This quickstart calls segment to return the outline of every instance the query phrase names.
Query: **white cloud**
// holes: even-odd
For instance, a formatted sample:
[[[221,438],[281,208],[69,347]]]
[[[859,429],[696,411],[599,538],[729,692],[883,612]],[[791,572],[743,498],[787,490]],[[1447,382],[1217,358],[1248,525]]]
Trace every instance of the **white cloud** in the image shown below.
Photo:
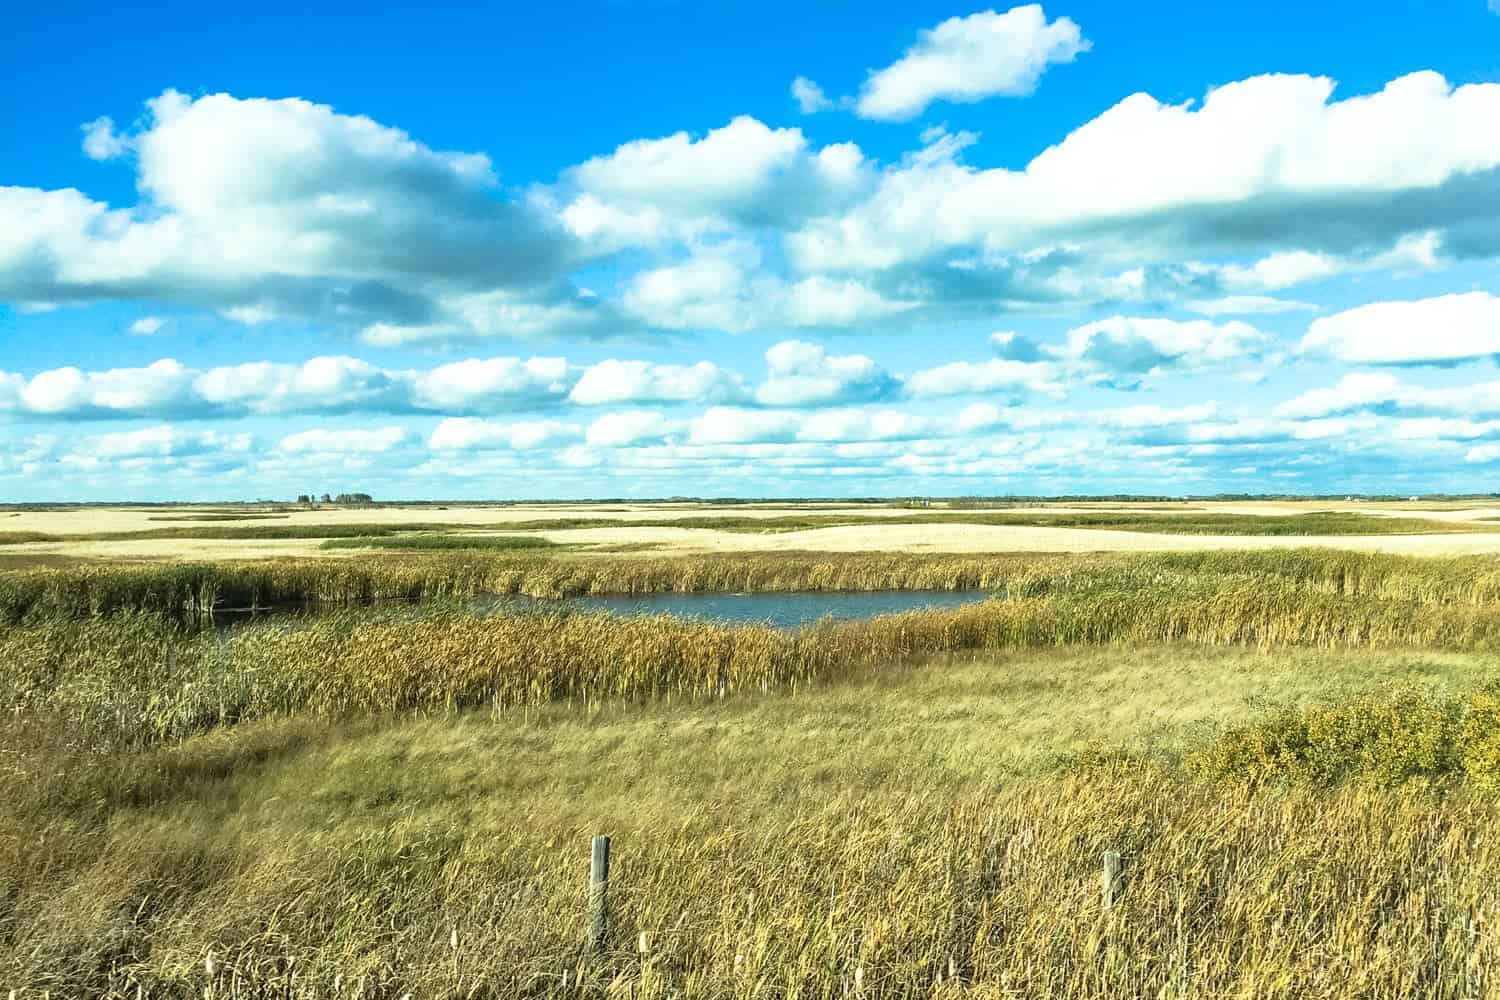
[[[1268,255],[1248,267],[1229,265],[1221,270],[1220,277],[1225,287],[1232,291],[1272,291],[1336,276],[1348,268],[1345,262],[1330,254],[1301,251],[1291,251]]]
[[[592,447],[616,448],[663,440],[681,429],[681,423],[666,419],[660,412],[640,410],[619,412],[602,416],[591,423],[586,432],[587,443]]]
[[[85,148],[94,157],[132,152],[142,201],[132,209],[113,209],[70,189],[0,188],[0,300],[62,303],[110,298],[137,300],[171,299],[245,320],[302,319],[355,330],[375,323],[464,325],[450,307],[453,297],[499,289],[538,305],[565,298],[571,240],[545,209],[501,192],[486,155],[431,150],[400,130],[304,100],[242,100],[223,93],[193,99],[170,90],[149,102],[142,130],[122,137],[105,118],[85,126]]]
[[[1049,23],[1040,4],[1033,4],[998,13],[991,9],[964,17],[953,17],[920,34],[918,41],[894,64],[872,72],[854,106],[861,117],[884,120],[904,120],[917,116],[936,100],[971,102],[994,96],[1023,96],[1034,91],[1043,72],[1052,64],[1070,62],[1090,47],[1077,24],[1065,16]]]
[[[1049,350],[1071,370],[1090,380],[1121,387],[1133,387],[1143,379],[1169,371],[1199,371],[1216,368],[1241,367],[1260,358],[1272,342],[1272,337],[1241,321],[1217,323],[1206,320],[1177,321],[1163,318],[1132,318],[1117,316],[1071,329],[1062,347]]]
[[[388,452],[409,440],[412,436],[405,428],[396,426],[374,429],[335,429],[317,428],[288,435],[282,438],[278,446],[280,451],[290,454],[375,454]]]
[[[814,151],[800,128],[771,128],[753,117],[740,116],[696,139],[685,131],[657,139],[639,139],[621,145],[609,155],[596,157],[566,171],[564,181],[579,193],[561,213],[574,235],[613,246],[657,242],[669,220],[683,237],[732,223],[750,226],[785,225],[851,204],[873,181],[872,167],[853,143],[832,144]]]
[[[768,349],[765,355],[768,372],[767,379],[756,389],[755,398],[764,405],[797,407],[878,400],[898,392],[899,383],[870,358],[859,354],[831,356],[821,345],[795,340],[781,342]]]
[[[1474,464],[1489,464],[1500,460],[1500,444],[1491,443],[1472,447],[1465,453],[1465,461]],[[1491,8],[1500,14],[1500,0],[1491,0]]]
[[[1288,308],[1272,292],[1360,272],[1426,270],[1460,259],[1500,256],[1500,137],[1486,125],[1500,115],[1500,83],[1454,87],[1433,71],[1395,79],[1378,92],[1335,99],[1331,79],[1268,74],[1214,88],[1200,102],[1164,103],[1144,93],[1129,96],[1042,152],[1021,170],[969,166],[977,136],[927,128],[919,148],[883,166],[846,141],[817,147],[799,128],[776,128],[743,115],[710,132],[638,139],[564,171],[556,184],[506,190],[487,154],[432,149],[399,129],[308,101],[161,94],[127,134],[100,118],[83,132],[95,154],[123,157],[136,173],[138,203],[118,209],[70,189],[0,188],[0,299],[30,310],[105,299],[204,309],[244,324],[313,323],[382,347],[456,343],[481,338],[599,337],[656,330],[773,331],[928,323],[1034,309],[1185,301],[1204,315],[1250,315]],[[872,76],[866,99],[903,81],[934,98],[966,99],[963,87],[990,87],[1007,62],[988,58],[954,90],[937,71],[978,52],[1013,27],[1035,41],[1072,23],[1033,6],[951,19],[925,35],[903,59]],[[604,286],[597,293],[579,285],[585,275]]]
[[[485,359],[470,359],[437,367],[427,372],[408,376],[412,387],[411,399],[415,407],[436,412],[481,412],[532,406],[558,400],[574,385],[575,371],[563,357],[535,357],[528,359],[502,357]]]
[[[905,382],[906,393],[915,398],[927,398],[1000,392],[1015,394],[1036,392],[1056,395],[1061,393],[1063,387],[1056,379],[1059,371],[1052,364],[1016,361],[1002,358],[981,362],[953,362],[914,373]]]
[[[677,365],[612,359],[600,362],[585,369],[569,396],[570,401],[582,405],[687,401],[719,403],[741,401],[747,394],[743,380],[738,374],[706,361],[690,365]]]
[[[1219,280],[1227,292],[1253,294],[1328,277],[1361,266],[1424,267],[1444,256],[1500,253],[1500,224],[1491,194],[1500,162],[1500,132],[1481,125],[1500,116],[1500,84],[1451,85],[1435,72],[1419,72],[1392,81],[1377,92],[1333,101],[1334,81],[1319,76],[1263,75],[1217,87],[1199,103],[1165,104],[1144,93],[1129,96],[1040,154],[1022,170],[972,168],[957,159],[961,144],[935,145],[882,172],[876,191],[846,213],[815,219],[788,237],[787,250],[800,268],[824,272],[886,270],[977,247],[1012,272],[1072,261],[1097,274],[1111,261],[1181,261],[1185,255],[1255,256],[1253,263],[1225,265]]]
[[[307,413],[378,412],[485,413],[561,404],[573,387],[579,373],[562,358],[504,358],[474,359],[442,365],[426,371],[382,369],[362,360],[344,356],[317,357],[300,364],[252,362],[197,371],[168,358],[140,368],[87,372],[72,367],[45,371],[30,378],[0,371],[0,413],[52,416],[61,419],[93,419],[130,416],[156,416],[176,419]]]
[[[108,117],[100,117],[81,126],[84,136],[82,144],[83,151],[91,160],[104,161],[121,157],[130,150],[129,140],[117,133],[113,120]]]
[[[691,422],[690,439],[696,444],[714,444],[789,441],[794,439],[801,424],[800,418],[792,414],[749,410],[726,407],[713,407]]]
[[[252,437],[248,434],[228,434],[216,431],[190,431],[167,425],[136,430],[108,433],[85,439],[76,447],[74,454],[80,457],[108,460],[114,460],[153,457],[180,457],[215,452],[247,452],[252,446]]]
[[[128,328],[129,334],[137,336],[150,336],[159,333],[165,325],[165,320],[156,316],[146,316],[134,321]]]
[[[1387,372],[1350,372],[1334,386],[1310,390],[1278,405],[1274,411],[1277,416],[1292,418],[1314,418],[1366,411],[1384,414],[1440,414],[1489,415],[1500,414],[1500,382],[1494,381],[1466,385],[1435,388],[1412,385]]]
[[[555,421],[530,421],[502,422],[471,418],[450,418],[442,421],[428,438],[429,447],[438,451],[475,451],[503,449],[525,451],[577,439],[582,436],[582,429],[576,425]]]
[[[1316,311],[1319,307],[1309,303],[1260,295],[1236,295],[1204,300],[1191,300],[1183,303],[1188,310],[1207,316],[1236,315],[1274,314],[1298,311]]]
[[[914,439],[934,433],[936,426],[932,420],[894,410],[869,411],[865,410],[845,409],[818,412],[809,417],[803,424],[797,436],[800,441],[835,442],[864,442]]]
[[[1300,343],[1300,352],[1354,364],[1398,365],[1407,364],[1451,364],[1479,358],[1500,356],[1500,298],[1487,292],[1477,291],[1412,301],[1376,302],[1314,320]]]
[[[817,83],[803,76],[797,76],[790,85],[790,92],[802,114],[813,114],[834,108],[837,104],[828,97]]]
[[[882,321],[912,307],[913,303],[889,299],[858,280],[814,275],[791,284],[762,270],[762,255],[755,246],[741,242],[732,242],[702,248],[686,261],[640,272],[635,276],[623,299],[626,309],[650,325],[667,329],[741,331],[769,328],[845,327]]]

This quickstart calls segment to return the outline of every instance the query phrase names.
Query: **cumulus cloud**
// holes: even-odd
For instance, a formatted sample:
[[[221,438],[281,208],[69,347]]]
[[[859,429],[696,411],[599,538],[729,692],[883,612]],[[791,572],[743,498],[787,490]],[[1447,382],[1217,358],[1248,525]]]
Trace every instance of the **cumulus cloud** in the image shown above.
[[[919,39],[899,60],[887,67],[872,71],[854,105],[859,116],[867,118],[898,121],[913,118],[935,101],[972,102],[996,96],[1024,96],[1034,91],[1042,75],[1051,64],[1070,62],[1091,46],[1076,23],[1065,16],[1049,22],[1040,4],[1031,4],[1000,13],[989,10],[962,17],[953,17],[920,34]]]
[[[449,344],[484,338],[602,337],[651,331],[778,331],[911,325],[1030,310],[1184,302],[1205,316],[1252,315],[1302,307],[1280,291],[1361,272],[1419,270],[1500,252],[1500,133],[1485,126],[1500,114],[1500,84],[1451,85],[1435,72],[1413,72],[1373,93],[1335,96],[1330,78],[1266,74],[1216,87],[1199,102],[1166,103],[1147,94],[1130,95],[1017,169],[969,165],[983,150],[975,134],[926,129],[920,147],[884,165],[847,141],[817,146],[802,132],[740,116],[709,132],[638,139],[563,171],[555,184],[507,189],[487,154],[433,149],[397,128],[308,101],[161,94],[128,133],[100,118],[83,130],[92,155],[123,158],[136,172],[137,204],[113,207],[72,189],[0,188],[0,299],[29,310],[111,299],[210,310],[239,323],[311,322],[382,347]],[[962,99],[923,75],[1025,23],[1042,39],[1071,23],[1032,6],[955,18],[932,30],[903,59],[872,76],[868,100],[904,79],[930,82],[931,99]]]
[[[874,401],[892,396],[899,390],[899,382],[868,357],[860,354],[830,355],[822,346],[802,341],[785,341],[771,347],[765,355],[768,372],[766,379],[755,391],[755,399],[764,405],[798,407],[841,403]]]
[[[1195,371],[1244,366],[1259,359],[1272,343],[1271,336],[1242,321],[1215,323],[1205,320],[1179,321],[1162,318],[1132,318],[1117,316],[1070,329],[1062,346],[1049,350],[1070,369],[1088,380],[1120,388],[1133,388],[1145,378],[1170,371]]]
[[[317,428],[288,435],[282,438],[278,446],[280,451],[291,454],[375,454],[388,452],[410,440],[411,434],[403,427],[391,426],[377,429],[337,429]]]
[[[1487,292],[1478,291],[1411,301],[1375,302],[1312,321],[1298,348],[1304,354],[1324,357],[1348,363],[1382,365],[1450,365],[1479,358],[1500,356],[1500,298]]]
[[[505,422],[471,418],[450,418],[444,420],[433,430],[428,440],[429,447],[438,451],[462,451],[505,450],[526,451],[578,439],[584,434],[580,426],[557,421],[525,421]]]
[[[128,328],[129,334],[137,336],[151,336],[160,332],[165,327],[165,320],[155,316],[146,316],[132,322]]]
[[[1260,295],[1235,295],[1205,300],[1190,300],[1183,303],[1188,310],[1207,316],[1273,314],[1301,311],[1317,311],[1318,307],[1311,303]]]
[[[703,247],[687,260],[640,272],[632,280],[624,298],[625,308],[644,323],[666,329],[742,332],[765,328],[845,327],[883,321],[912,308],[913,303],[890,298],[856,278],[813,275],[791,283],[762,269],[762,255],[756,246],[738,241]]]
[[[1492,381],[1458,386],[1428,387],[1410,384],[1387,372],[1353,372],[1345,375],[1336,385],[1307,391],[1276,406],[1275,415],[1290,418],[1317,418],[1366,411],[1383,415],[1418,415],[1443,414],[1486,415],[1500,414],[1500,382]]]
[[[915,398],[930,398],[970,394],[1003,393],[1017,395],[1033,392],[1057,395],[1062,392],[1062,386],[1057,380],[1058,370],[1053,364],[1017,361],[1002,358],[981,362],[954,362],[919,371],[908,377],[905,383],[906,393]]]
[[[578,370],[561,358],[506,358],[472,359],[423,370],[384,370],[355,357],[317,357],[301,364],[251,362],[202,370],[189,368],[170,358],[144,367],[87,372],[71,367],[45,371],[30,377],[0,372],[0,413],[74,419],[151,416],[181,419],[310,413],[384,412],[389,413],[486,413],[546,406],[564,401],[578,378]]]
[[[690,438],[693,443],[708,444],[790,441],[794,439],[801,424],[800,418],[792,414],[750,410],[728,407],[713,407],[691,422]]]
[[[658,411],[635,410],[609,414],[599,417],[588,426],[585,439],[591,447],[616,448],[663,440],[679,432],[683,426],[681,422],[670,420]]]
[[[171,301],[206,308],[240,320],[307,319],[355,330],[376,324],[466,326],[457,304],[463,295],[499,290],[536,307],[567,299],[571,238],[547,211],[500,189],[488,156],[432,150],[398,129],[304,100],[238,99],[224,93],[191,98],[170,90],[149,102],[142,129],[122,137],[106,118],[85,126],[85,151],[100,158],[132,153],[142,202],[129,209],[114,209],[71,189],[0,188],[0,299],[64,303],[104,298]]]
[[[127,138],[119,134],[112,119],[108,117],[101,117],[83,125],[81,129],[84,135],[82,146],[84,152],[91,160],[104,161],[122,156],[131,148]]]
[[[161,425],[142,429],[107,433],[83,439],[70,454],[76,459],[113,460],[147,458],[185,457],[222,452],[246,453],[251,449],[254,440],[249,433],[229,434],[217,431],[192,431],[168,425]]]
[[[1217,87],[1198,103],[1166,104],[1145,93],[1129,96],[1037,156],[1022,170],[972,168],[960,159],[963,145],[946,139],[882,171],[875,192],[847,212],[813,220],[787,237],[787,250],[798,267],[823,272],[886,271],[953,254],[981,250],[978,264],[1033,271],[1062,259],[1054,251],[1070,246],[1091,274],[1123,262],[1125,267],[1204,256],[1228,256],[1227,265],[1180,274],[1197,293],[1258,294],[1366,267],[1421,267],[1447,257],[1491,255],[1500,249],[1500,133],[1479,125],[1500,116],[1500,84],[1451,85],[1435,72],[1418,72],[1392,81],[1376,93],[1334,99],[1334,81],[1323,76],[1263,75]]]
[[[802,114],[812,114],[831,109],[836,106],[836,102],[829,98],[817,83],[803,76],[797,76],[790,85],[790,91]]]
[[[643,361],[610,359],[590,366],[583,371],[569,396],[571,402],[586,406],[625,403],[656,403],[689,401],[719,403],[743,401],[748,394],[741,375],[709,362],[701,362],[691,365],[658,364]]]
[[[850,204],[874,182],[873,168],[854,143],[836,143],[814,150],[800,128],[771,128],[753,117],[741,116],[697,138],[683,131],[662,138],[634,140],[566,171],[563,184],[579,193],[563,211],[563,219],[576,236],[611,247],[656,241],[669,224],[680,235],[693,235],[707,228],[729,224],[784,227]]]

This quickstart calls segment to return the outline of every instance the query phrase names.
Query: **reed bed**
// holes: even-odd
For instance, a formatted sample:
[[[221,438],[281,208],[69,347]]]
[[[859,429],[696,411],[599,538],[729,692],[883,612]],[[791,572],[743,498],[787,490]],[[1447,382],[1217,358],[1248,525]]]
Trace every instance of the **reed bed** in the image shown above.
[[[0,624],[94,617],[125,611],[145,611],[193,621],[208,616],[215,607],[355,607],[383,601],[418,602],[494,594],[552,598],[594,594],[913,590],[988,590],[1014,597],[1041,597],[1064,593],[1162,592],[1258,585],[1260,581],[1311,593],[1427,603],[1480,605],[1500,601],[1500,560],[1486,556],[1443,558],[1400,556],[1329,549],[1302,549],[1270,552],[1221,551],[1098,555],[966,555],[791,553],[691,557],[466,552],[402,553],[347,560],[286,559],[231,563],[91,564],[49,569],[0,571]]]
[[[559,544],[537,535],[488,534],[484,535],[410,533],[393,536],[340,538],[325,541],[319,547],[325,550],[358,549],[409,550],[428,550],[507,551],[556,548]]]
[[[1389,598],[1310,587],[1297,577],[1142,573],[1137,571],[1017,578],[1008,596],[952,609],[912,612],[853,622],[823,622],[791,633],[764,626],[734,626],[662,616],[625,617],[565,610],[483,615],[459,605],[340,612],[239,627],[223,638],[209,631],[188,634],[162,616],[136,612],[84,620],[55,619],[0,631],[0,710],[45,712],[76,720],[96,739],[143,745],[249,719],[308,713],[330,718],[399,712],[452,712],[482,707],[717,697],[746,692],[784,689],[944,654],[1074,645],[1187,643],[1215,646],[1479,650],[1500,649],[1500,604]]]
[[[1492,652],[1500,647],[1500,566],[1488,559],[1431,560],[1322,551],[1102,557],[791,556],[686,560],[442,554],[344,564],[112,568],[0,575],[7,625],[0,638],[0,989],[31,997],[542,997],[719,998],[1486,997],[1500,993],[1500,694],[1476,656],[1458,689],[1390,689],[1331,704],[1294,705],[1208,735],[1175,763],[1108,744],[1037,774],[976,770],[920,743],[907,758],[843,752],[851,731],[827,723],[838,681],[923,676],[1003,651],[1126,658],[1156,649],[1159,686],[1187,682],[1166,654],[1227,647],[1333,658],[1380,650]],[[483,615],[456,599],[473,594],[880,588],[905,586],[994,589],[994,600],[798,630],[564,611]],[[611,934],[601,955],[584,950],[586,842],[601,829],[615,836]],[[279,594],[335,607],[230,630],[184,629],[181,610]],[[996,668],[983,689],[998,700],[1056,680],[1047,660],[1026,677]],[[798,726],[735,716],[735,705],[808,701]],[[1100,900],[1102,851],[1125,855],[1124,893],[1110,910]],[[970,757],[1002,752],[992,726],[974,719],[961,744]],[[338,608],[384,595],[423,601],[410,607]],[[1035,703],[1060,716],[1077,707],[1047,690]],[[880,712],[913,712],[916,696],[892,694]],[[853,715],[853,723],[879,732],[892,715]]]
[[[877,795],[805,794],[758,815],[732,806],[683,812],[648,778],[631,807],[570,819],[521,788],[503,802],[454,808],[463,783],[422,791],[404,784],[397,804],[343,791],[315,770],[350,760],[305,749],[302,765],[272,767],[240,793],[238,808],[214,807],[211,779],[88,831],[58,825],[48,859],[23,847],[10,925],[0,916],[0,983],[21,984],[18,1000],[40,997],[434,997],[1046,997],[1467,998],[1493,995],[1500,972],[1498,803],[1492,798],[1378,792],[1352,787],[1330,792],[1185,783],[1153,770],[1075,775],[944,795],[889,788]],[[587,952],[582,849],[601,818],[615,834],[611,933],[601,954]],[[1125,855],[1125,888],[1112,910],[1101,902],[1099,857],[1108,848]]]

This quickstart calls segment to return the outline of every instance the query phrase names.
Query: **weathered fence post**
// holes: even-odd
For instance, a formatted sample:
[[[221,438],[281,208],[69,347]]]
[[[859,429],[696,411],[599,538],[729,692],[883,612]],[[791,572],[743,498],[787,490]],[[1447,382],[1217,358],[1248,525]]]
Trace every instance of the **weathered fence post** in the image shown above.
[[[590,920],[589,943],[593,951],[597,953],[603,950],[608,932],[608,905],[607,896],[610,838],[602,834],[592,838],[592,846],[589,891]]]
[[[1106,910],[1113,908],[1123,888],[1122,869],[1122,858],[1120,853],[1116,851],[1105,851],[1104,856],[1103,883],[1103,905]]]

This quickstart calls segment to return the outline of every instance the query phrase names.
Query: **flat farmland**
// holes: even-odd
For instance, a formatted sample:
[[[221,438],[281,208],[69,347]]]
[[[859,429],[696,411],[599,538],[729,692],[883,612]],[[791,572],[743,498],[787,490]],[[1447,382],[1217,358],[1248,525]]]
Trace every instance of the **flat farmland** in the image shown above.
[[[1135,552],[1322,547],[1416,555],[1454,555],[1500,553],[1500,504],[1290,501],[1031,505],[997,508],[855,504],[708,504],[700,503],[445,505],[298,508],[269,506],[85,507],[0,511],[0,565],[51,560],[210,561],[293,557],[350,558],[381,545],[381,537],[409,536],[402,548],[421,547],[408,538],[442,538],[441,548],[461,548],[470,537],[481,547],[496,534],[535,538],[570,550],[667,555],[809,551],[918,553]]]

